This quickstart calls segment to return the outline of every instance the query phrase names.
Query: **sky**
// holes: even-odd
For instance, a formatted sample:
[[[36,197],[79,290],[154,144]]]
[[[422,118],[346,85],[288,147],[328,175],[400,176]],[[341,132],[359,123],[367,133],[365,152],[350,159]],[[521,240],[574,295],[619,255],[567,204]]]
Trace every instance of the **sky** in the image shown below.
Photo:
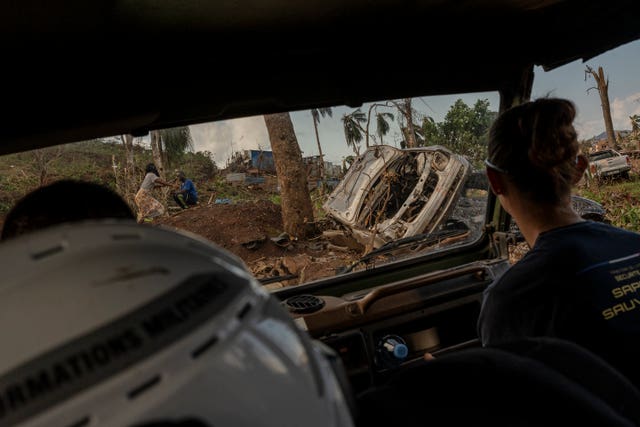
[[[544,96],[552,96],[568,98],[576,104],[578,113],[574,123],[581,139],[588,139],[605,131],[598,91],[588,89],[596,85],[592,76],[585,77],[586,64],[596,70],[601,65],[609,81],[609,96],[615,130],[630,129],[629,115],[640,114],[640,39],[602,54],[585,62],[578,60],[547,72],[538,66],[534,70],[533,99]],[[190,126],[195,150],[212,152],[215,163],[222,167],[233,152],[248,149],[271,150],[263,116],[251,117]],[[353,112],[353,108],[338,106],[333,108],[333,116],[321,119],[318,130],[326,161],[339,165],[346,156],[354,154],[352,149],[347,147],[341,121],[343,114]],[[442,121],[451,105],[460,98],[471,106],[479,99],[488,99],[491,110],[497,111],[499,107],[498,92],[486,93],[458,94],[443,96],[414,98],[412,104],[419,114],[431,116],[436,122]],[[303,156],[318,155],[318,150],[310,111],[291,112],[292,122]],[[401,139],[399,127],[393,124],[389,134],[383,143],[397,146]],[[360,108],[366,112],[369,104],[365,104]],[[393,109],[387,110],[396,114]]]

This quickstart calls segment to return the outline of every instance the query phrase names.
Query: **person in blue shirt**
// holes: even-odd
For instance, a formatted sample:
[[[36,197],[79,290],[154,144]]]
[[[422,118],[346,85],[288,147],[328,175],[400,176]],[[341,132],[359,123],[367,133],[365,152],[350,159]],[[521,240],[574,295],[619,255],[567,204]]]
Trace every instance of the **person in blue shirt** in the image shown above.
[[[186,209],[190,206],[193,206],[197,204],[198,197],[196,188],[191,180],[187,178],[183,171],[177,171],[176,174],[178,179],[181,183],[180,190],[173,193],[173,197],[175,201],[181,208]]]

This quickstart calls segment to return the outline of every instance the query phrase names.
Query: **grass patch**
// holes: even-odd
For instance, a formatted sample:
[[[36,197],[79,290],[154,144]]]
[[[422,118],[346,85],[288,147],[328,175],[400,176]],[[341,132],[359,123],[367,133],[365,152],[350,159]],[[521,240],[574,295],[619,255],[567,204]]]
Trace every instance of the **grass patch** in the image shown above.
[[[274,204],[279,205],[281,205],[282,200],[280,194],[271,194],[268,196],[268,200]]]
[[[640,177],[632,174],[630,180],[620,179],[607,181],[599,183],[593,182],[587,187],[580,187],[576,193],[581,196],[589,198],[602,204],[606,212],[606,217],[613,225],[630,230],[640,232]]]

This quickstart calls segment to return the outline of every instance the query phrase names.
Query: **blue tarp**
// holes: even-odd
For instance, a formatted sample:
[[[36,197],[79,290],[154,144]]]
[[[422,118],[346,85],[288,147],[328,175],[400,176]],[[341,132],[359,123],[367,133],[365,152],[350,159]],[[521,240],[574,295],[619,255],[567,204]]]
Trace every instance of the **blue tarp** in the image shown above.
[[[273,157],[273,153],[270,151],[250,150],[251,162],[252,166],[262,171],[275,173],[275,166]]]

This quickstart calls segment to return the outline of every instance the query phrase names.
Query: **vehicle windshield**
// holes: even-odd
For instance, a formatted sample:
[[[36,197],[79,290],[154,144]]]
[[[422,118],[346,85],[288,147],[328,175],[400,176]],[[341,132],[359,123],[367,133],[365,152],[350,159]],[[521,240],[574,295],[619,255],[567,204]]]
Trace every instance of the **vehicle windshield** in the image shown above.
[[[140,205],[135,201],[150,162],[157,166],[160,177],[171,185],[152,190],[162,206],[162,215],[139,219],[150,224],[176,228],[195,233],[239,256],[263,284],[272,290],[356,272],[473,244],[483,235],[487,218],[488,187],[483,162],[487,155],[487,131],[498,114],[500,99],[497,91],[381,100],[354,107],[341,105],[263,116],[255,116],[153,131],[145,136],[120,135],[6,155],[0,158],[0,215],[2,219],[18,199],[35,188],[65,178],[95,181],[114,189],[140,216]],[[593,82],[585,79],[585,65],[577,61],[546,73],[536,67],[532,97],[555,96],[572,98],[579,109],[576,124],[583,153],[597,152],[606,137],[598,96],[585,91]],[[624,80],[616,52],[639,52],[639,41],[592,59],[586,67],[597,67],[601,62],[612,75],[610,94],[620,149],[636,149],[640,88]],[[175,197],[187,180],[192,183],[198,197],[185,205]],[[590,190],[576,193],[603,202]],[[608,150],[590,158],[595,160],[612,155]],[[588,209],[600,212],[602,206],[596,204]],[[629,53],[625,58],[640,57]]]
[[[297,166],[295,157],[280,165],[271,141],[272,125],[262,116],[207,123],[155,132],[145,137],[119,136],[41,149],[7,156],[2,158],[3,214],[27,191],[62,178],[101,181],[122,195],[136,213],[139,209],[135,195],[143,180],[147,163],[155,163],[162,179],[176,186],[153,189],[155,198],[164,206],[165,212],[148,223],[174,227],[200,235],[240,256],[256,277],[271,289],[318,280],[472,242],[480,236],[485,219],[487,188],[482,162],[486,155],[486,132],[498,112],[498,92],[378,101],[355,108],[339,106],[292,112],[284,115],[292,127],[290,136],[300,149]],[[305,235],[288,234],[283,220],[285,191],[278,180],[279,165],[287,175],[302,169],[296,180],[305,179],[303,203],[308,203],[312,213],[304,217]],[[179,170],[195,185],[198,203],[184,210],[172,196],[180,184],[175,171]],[[127,153],[134,158],[128,165]]]
[[[589,157],[591,161],[596,161],[613,157],[615,156],[614,152],[610,151],[606,151],[604,152],[600,152],[592,154]]]

